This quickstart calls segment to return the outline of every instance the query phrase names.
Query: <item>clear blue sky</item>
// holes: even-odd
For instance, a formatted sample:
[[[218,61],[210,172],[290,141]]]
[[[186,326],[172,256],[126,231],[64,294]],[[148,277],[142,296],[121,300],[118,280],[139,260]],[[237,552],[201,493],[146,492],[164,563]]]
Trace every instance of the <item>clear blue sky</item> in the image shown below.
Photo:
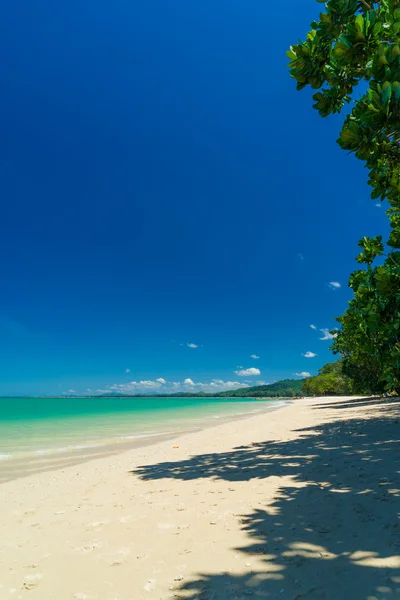
[[[135,383],[163,378],[170,383],[144,384],[141,389],[172,389],[172,382],[269,382],[303,372],[315,373],[332,356],[319,329],[333,327],[351,295],[347,287],[348,275],[356,266],[357,240],[363,235],[384,233],[386,225],[385,211],[369,199],[366,170],[335,144],[342,117],[322,120],[311,107],[310,93],[297,91],[287,72],[285,50],[308,30],[308,24],[321,10],[317,2],[213,1],[97,1],[60,3],[19,1],[4,3],[0,25],[2,135],[0,146],[1,217],[0,394],[50,394],[91,389],[140,389]],[[239,367],[259,369],[260,376],[238,375]],[[173,389],[212,389],[187,383]],[[341,288],[333,290],[326,284],[339,281]],[[312,359],[301,356],[308,351],[318,355]]]

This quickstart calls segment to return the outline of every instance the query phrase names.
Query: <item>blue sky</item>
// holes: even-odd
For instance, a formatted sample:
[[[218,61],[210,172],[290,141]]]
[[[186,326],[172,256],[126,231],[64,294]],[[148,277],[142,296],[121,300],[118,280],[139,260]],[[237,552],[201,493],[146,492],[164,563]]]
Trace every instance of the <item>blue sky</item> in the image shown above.
[[[386,233],[385,211],[370,200],[365,169],[336,145],[342,116],[322,120],[312,108],[309,91],[298,93],[287,72],[285,50],[308,30],[308,24],[321,10],[316,1],[267,4],[263,1],[139,2],[94,0],[64,3],[23,1],[4,5],[0,25],[0,53],[8,58],[1,67],[2,141],[0,145],[1,219],[0,394],[58,394],[72,390],[222,389],[234,382],[245,384],[273,381],[307,371],[313,374],[332,357],[321,329],[333,327],[351,296],[347,286],[348,275],[356,267],[357,240],[364,235]],[[328,284],[333,281],[342,285],[333,289]]]

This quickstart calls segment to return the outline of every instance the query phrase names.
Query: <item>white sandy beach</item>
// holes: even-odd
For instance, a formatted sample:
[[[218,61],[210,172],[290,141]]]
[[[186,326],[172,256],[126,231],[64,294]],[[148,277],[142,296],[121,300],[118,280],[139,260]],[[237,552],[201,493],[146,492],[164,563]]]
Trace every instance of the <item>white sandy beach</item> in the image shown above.
[[[400,453],[398,448],[400,400],[326,398],[296,401],[278,410],[185,435],[173,440],[70,467],[7,482],[0,486],[0,599],[62,600],[162,600],[178,598],[195,600],[301,599],[370,600],[400,597]]]

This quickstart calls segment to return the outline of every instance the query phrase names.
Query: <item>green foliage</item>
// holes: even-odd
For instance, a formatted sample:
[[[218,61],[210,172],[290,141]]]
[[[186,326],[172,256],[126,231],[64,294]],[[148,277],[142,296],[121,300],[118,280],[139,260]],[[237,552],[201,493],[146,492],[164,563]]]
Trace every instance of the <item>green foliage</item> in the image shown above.
[[[315,89],[323,88],[314,95],[315,107],[322,117],[340,112],[344,105],[351,101],[354,89],[362,80],[368,83],[368,90],[355,104],[351,113],[346,118],[338,142],[342,148],[351,152],[365,162],[370,174],[369,182],[372,188],[372,198],[388,199],[391,205],[400,208],[400,159],[399,136],[400,104],[400,0],[383,0],[379,2],[369,2],[362,0],[328,0],[318,19],[311,24],[312,29],[304,40],[291,47],[287,54],[290,59],[289,67],[291,75],[297,82],[297,90],[309,85]]]
[[[344,105],[351,102],[355,87],[362,81],[368,88],[360,99],[354,101],[352,110],[345,119],[338,142],[343,149],[351,152],[367,166],[372,199],[388,200],[390,207],[387,212],[391,228],[386,254],[381,236],[362,239],[359,243],[362,252],[357,256],[358,263],[367,265],[365,269],[356,271],[350,276],[349,286],[354,290],[354,298],[345,314],[337,319],[341,325],[341,329],[331,348],[342,357],[343,373],[351,377],[357,390],[367,388],[371,391],[400,390],[400,251],[400,186],[400,0],[383,0],[376,2],[365,0],[329,0],[305,40],[290,48],[288,52],[290,73],[297,82],[297,88],[301,89],[308,85],[321,90],[314,94],[314,106],[322,117],[340,112]],[[375,262],[382,256],[386,256],[382,265]]]
[[[367,269],[357,271],[351,275],[349,284],[354,292],[354,298],[350,301],[348,310],[337,320],[341,325],[341,329],[331,348],[342,356],[345,371],[360,383],[367,380],[371,392],[399,389],[400,385],[400,252],[390,252],[381,266],[370,266],[375,254],[370,255],[364,251],[358,258],[359,262],[366,262]]]
[[[346,334],[340,340],[341,349],[342,373],[351,379],[353,392],[355,394],[382,394],[385,390],[385,383],[380,380],[381,376],[381,369],[379,361],[362,351],[358,340],[353,341],[350,335]]]
[[[353,381],[343,373],[341,361],[325,364],[319,371],[319,375],[303,380],[302,391],[305,396],[322,396],[327,395],[331,396],[340,395],[350,395],[354,393],[354,388]]]

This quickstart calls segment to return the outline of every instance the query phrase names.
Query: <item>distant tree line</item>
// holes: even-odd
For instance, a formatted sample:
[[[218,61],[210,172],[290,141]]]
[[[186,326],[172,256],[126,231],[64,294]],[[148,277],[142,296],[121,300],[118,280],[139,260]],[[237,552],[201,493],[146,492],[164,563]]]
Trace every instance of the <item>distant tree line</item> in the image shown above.
[[[219,397],[270,397],[274,398],[279,397],[299,397],[302,393],[302,380],[293,380],[287,379],[276,382],[270,384],[243,388],[233,391],[221,392],[216,395]]]

